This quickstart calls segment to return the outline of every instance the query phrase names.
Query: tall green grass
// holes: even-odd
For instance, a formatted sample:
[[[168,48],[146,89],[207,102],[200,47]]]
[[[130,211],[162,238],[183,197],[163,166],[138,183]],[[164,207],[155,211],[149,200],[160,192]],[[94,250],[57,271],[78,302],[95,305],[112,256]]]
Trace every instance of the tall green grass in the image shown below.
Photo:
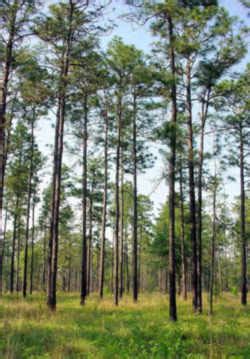
[[[215,312],[213,317],[208,317],[206,306],[203,315],[193,314],[191,302],[178,301],[178,310],[179,321],[175,323],[168,322],[168,301],[166,295],[158,294],[142,295],[138,304],[134,304],[130,298],[126,297],[121,301],[119,307],[115,307],[110,296],[101,301],[94,295],[89,298],[85,307],[80,307],[78,294],[60,294],[58,298],[58,310],[54,313],[50,313],[45,304],[45,298],[40,294],[36,294],[25,300],[15,296],[5,295],[0,301],[0,358],[27,359],[38,358],[42,359],[49,358],[57,359],[62,358],[105,358],[109,359],[118,358],[240,358],[250,358],[250,307],[241,308],[238,297],[228,294],[216,299],[215,304]]]

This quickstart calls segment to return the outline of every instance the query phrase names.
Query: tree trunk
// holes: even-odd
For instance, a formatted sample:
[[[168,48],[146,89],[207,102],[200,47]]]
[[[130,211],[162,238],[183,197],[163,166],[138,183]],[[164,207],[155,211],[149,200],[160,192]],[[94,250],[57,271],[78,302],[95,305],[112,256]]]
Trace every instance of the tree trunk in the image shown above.
[[[129,265],[129,261],[128,244],[128,239],[127,226],[125,226],[125,258],[126,277],[126,292],[129,293],[130,289],[130,278]]]
[[[119,184],[120,172],[120,159],[121,137],[121,121],[122,111],[121,107],[122,105],[120,95],[118,101],[118,106],[117,111],[118,109],[117,120],[117,133],[116,156],[116,167],[115,190],[115,204],[116,208],[115,223],[115,238],[114,269],[114,302],[117,306],[119,302],[119,234],[120,212],[120,188]]]
[[[124,177],[123,158],[123,153],[121,150],[121,161],[120,165],[121,169],[121,194],[120,199],[121,201],[120,206],[121,210],[120,221],[120,279],[119,294],[120,298],[122,298],[124,290]]]
[[[0,85],[0,295],[2,294],[3,280],[2,282],[3,270],[3,255],[2,257],[3,249],[3,243],[4,239],[3,228],[3,202],[4,190],[5,164],[5,149],[5,137],[6,115],[7,96],[8,90],[8,86],[13,58],[12,54],[13,52],[14,39],[16,30],[16,18],[18,7],[18,2],[19,1],[15,0],[13,7],[16,9],[10,16],[12,15],[12,20],[11,18],[9,37],[7,42],[5,56],[3,77],[3,81]]]
[[[47,247],[46,232],[46,228],[45,231],[43,238],[43,268],[42,283],[42,287],[45,292],[46,290],[46,271],[47,255]]]
[[[201,293],[198,289],[198,274],[197,251],[196,224],[196,211],[195,192],[194,169],[193,139],[193,127],[192,104],[191,76],[191,64],[189,59],[187,63],[186,74],[187,78],[186,93],[186,105],[188,116],[187,115],[188,129],[188,158],[189,180],[189,197],[190,219],[190,237],[192,245],[192,273],[193,301],[193,305],[195,312],[199,308],[200,311],[202,311],[202,302]]]
[[[247,249],[246,228],[246,224],[245,201],[245,176],[244,149],[243,130],[241,125],[240,128],[240,225],[241,247],[242,252],[241,255],[242,256],[241,261],[241,276],[242,274],[241,283],[241,304],[246,306],[247,302],[247,290],[248,292],[247,285]]]
[[[14,218],[13,229],[12,251],[11,255],[11,259],[10,278],[10,293],[13,293],[14,289],[14,284],[15,268],[15,264],[16,246],[17,228],[18,213],[19,207],[19,197],[17,197],[16,201]]]
[[[200,312],[202,311],[202,212],[203,200],[202,196],[203,186],[203,173],[204,151],[204,145],[205,127],[207,118],[210,96],[210,88],[208,87],[206,96],[202,103],[201,124],[200,144],[199,153],[198,181],[198,199],[197,222],[197,250],[198,248],[197,255],[197,276],[198,284],[197,282],[198,292],[198,299],[196,305]],[[194,308],[196,308],[195,303],[194,304]]]
[[[35,230],[35,200],[33,196],[32,211],[32,225],[31,242],[31,254],[30,271],[30,294],[32,294],[33,290],[33,286],[34,268],[34,248]]]
[[[137,111],[136,102],[136,96],[134,93],[133,98],[133,147],[132,151],[133,165],[133,225],[133,251],[132,256],[133,278],[133,299],[136,303],[138,299],[138,228],[137,230],[138,224],[138,210],[137,187],[137,126],[136,115]]]
[[[88,251],[87,266],[88,264],[87,272],[88,276],[87,281],[87,294],[89,294],[92,290],[93,271],[92,260],[93,253],[92,252],[92,239],[93,219],[93,200],[91,196],[92,196],[93,187],[92,185],[89,202],[89,226],[88,245]]]
[[[107,206],[107,200],[108,178],[108,131],[109,127],[108,116],[107,112],[105,110],[104,116],[105,124],[104,133],[105,131],[104,154],[104,186],[103,193],[102,216],[101,239],[100,261],[99,278],[99,292],[100,298],[103,298],[103,294],[105,275],[105,252],[106,228]]]
[[[215,252],[216,232],[216,191],[217,193],[216,183],[213,190],[213,216],[212,233],[211,252],[211,256],[210,273],[210,277],[209,296],[209,314],[212,315],[213,313],[213,296],[214,286],[215,258]]]
[[[52,192],[52,207],[51,214],[50,235],[49,242],[48,265],[48,282],[47,305],[52,310],[56,310],[56,291],[57,271],[58,249],[58,240],[59,218],[61,183],[61,174],[63,150],[63,144],[64,126],[66,102],[66,93],[68,77],[70,52],[71,52],[72,38],[73,33],[72,24],[74,9],[75,5],[72,0],[69,0],[69,12],[68,16],[69,28],[66,44],[65,52],[62,60],[58,98],[58,104],[56,120],[55,138],[54,161],[53,175]]]
[[[169,15],[168,20],[169,35],[170,47],[170,63],[171,71],[173,79],[171,89],[171,98],[172,114],[171,123],[170,146],[169,173],[169,314],[170,320],[175,321],[177,320],[176,299],[176,269],[175,246],[175,174],[176,152],[176,136],[177,114],[176,84],[176,69],[175,60],[174,39],[172,18]]]
[[[82,255],[81,276],[81,299],[80,304],[84,306],[87,293],[87,152],[88,130],[88,100],[87,95],[85,95],[84,102],[84,114],[83,135],[83,159],[82,157],[83,162],[82,185]]]
[[[27,291],[27,285],[28,263],[28,256],[29,236],[30,214],[31,201],[32,191],[33,171],[34,165],[33,161],[34,153],[34,129],[35,113],[34,111],[33,116],[33,117],[31,121],[31,146],[30,151],[31,149],[30,160],[29,176],[28,180],[27,201],[26,225],[25,236],[24,260],[23,284],[23,297],[26,297]]]
[[[180,201],[181,231],[181,288],[184,301],[185,300],[187,300],[187,261],[186,257],[185,240],[185,222],[184,205],[183,184],[183,174],[182,165],[181,163],[180,172]]]
[[[21,244],[21,218],[19,215],[18,219],[18,223],[17,240],[17,263],[16,280],[16,290],[18,293],[21,289],[20,280],[20,262]]]

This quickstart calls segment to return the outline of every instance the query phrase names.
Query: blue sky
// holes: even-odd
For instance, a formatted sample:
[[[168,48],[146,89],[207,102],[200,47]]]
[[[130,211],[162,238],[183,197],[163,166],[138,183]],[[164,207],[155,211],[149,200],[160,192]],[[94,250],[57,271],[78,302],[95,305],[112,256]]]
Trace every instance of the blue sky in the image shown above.
[[[139,26],[126,21],[120,17],[120,14],[128,11],[129,7],[123,4],[123,0],[116,0],[110,8],[108,12],[108,16],[113,19],[114,19],[117,25],[113,32],[108,36],[103,37],[102,40],[103,47],[106,47],[111,38],[116,35],[122,37],[125,43],[132,44],[146,52],[150,51],[151,45],[154,40],[147,26]],[[167,187],[164,181],[159,181],[165,165],[160,155],[153,168],[149,170],[147,170],[145,174],[139,176],[138,186],[141,193],[147,194],[151,194],[151,197],[154,202],[154,208],[155,214],[164,202],[165,202],[167,194]],[[242,6],[238,0],[221,0],[221,4],[227,8],[231,15],[237,16],[250,25],[249,18],[247,18],[247,10]],[[38,137],[41,147],[45,148],[46,143],[53,145],[54,134],[53,136],[54,129],[51,129],[51,118],[44,127],[44,124],[42,133],[38,128]],[[225,192],[230,194],[231,201],[239,192],[238,180],[234,183],[225,183]],[[242,70],[247,62],[250,62],[249,53],[248,55],[237,69]],[[238,171],[236,169],[230,170],[230,174],[238,178]],[[152,145],[153,152],[157,154],[158,150],[156,145]],[[65,160],[67,163],[70,159],[65,152]]]
[[[144,50],[146,52],[150,52],[151,45],[154,40],[147,26],[141,26],[129,23],[128,21],[123,20],[119,15],[124,12],[128,11],[130,7],[122,5],[122,1],[116,1],[113,9],[112,17],[117,17],[117,27],[112,34],[112,35],[102,40],[105,47],[113,35],[117,35],[123,38],[124,42],[129,44],[133,44],[140,49]],[[159,155],[154,167],[147,171],[144,175],[140,175],[139,180],[139,187],[140,191],[146,194],[151,194],[151,197],[155,205],[155,211],[157,211],[166,200],[167,192],[167,187],[164,181],[158,181],[164,169],[164,164],[162,159]],[[232,16],[237,16],[250,26],[250,22],[246,10],[238,0],[221,0],[220,2],[229,12]],[[237,180],[238,176],[238,169],[231,169],[229,174],[236,178],[236,182],[225,182],[225,192],[228,193],[231,201],[239,192],[239,184]],[[250,62],[250,56],[249,55],[243,60],[241,64],[237,66],[237,70],[243,70],[247,62]],[[157,152],[157,148],[155,145],[154,152]]]

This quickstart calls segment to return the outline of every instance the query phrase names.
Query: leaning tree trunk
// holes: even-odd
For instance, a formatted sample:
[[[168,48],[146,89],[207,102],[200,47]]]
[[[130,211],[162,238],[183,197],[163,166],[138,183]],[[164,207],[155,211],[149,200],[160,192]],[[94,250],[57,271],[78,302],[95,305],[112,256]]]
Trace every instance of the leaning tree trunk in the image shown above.
[[[170,64],[171,72],[173,79],[171,87],[171,100],[172,114],[171,123],[170,146],[169,171],[168,173],[169,177],[169,246],[169,312],[170,320],[175,321],[177,320],[176,297],[176,268],[175,245],[175,175],[176,153],[176,132],[177,118],[176,77],[176,66],[175,61],[174,38],[172,18],[169,15],[168,19],[168,25],[170,45],[169,47],[170,51]]]
[[[83,136],[83,149],[82,158],[83,162],[82,185],[82,253],[81,274],[81,293],[80,304],[84,306],[87,294],[87,152],[88,130],[88,102],[87,95],[85,95],[84,102],[84,111]]]
[[[23,297],[26,297],[27,291],[27,285],[28,263],[28,256],[29,236],[30,214],[31,200],[32,192],[33,170],[34,172],[34,158],[33,160],[34,154],[34,122],[35,118],[33,113],[33,117],[31,121],[31,144],[30,163],[29,174],[28,183],[27,206],[26,221],[25,240],[24,257],[24,261],[23,282]]]
[[[189,59],[187,63],[186,74],[187,78],[186,95],[186,105],[188,116],[187,115],[188,133],[188,158],[189,180],[189,196],[190,226],[190,238],[192,245],[192,276],[193,298],[193,304],[194,310],[197,310],[199,305],[200,311],[202,310],[202,300],[201,293],[198,289],[198,274],[197,251],[197,246],[196,223],[196,211],[195,192],[194,169],[193,139],[193,125],[192,102],[191,77],[191,65]]]
[[[136,117],[137,111],[136,100],[136,96],[134,93],[133,98],[133,146],[132,150],[133,166],[133,225],[133,248],[132,257],[133,279],[133,299],[136,303],[138,299],[138,227],[138,209],[137,186],[137,121]]]
[[[241,282],[241,304],[246,306],[247,302],[247,249],[246,228],[246,224],[245,201],[245,172],[244,153],[243,127],[240,124],[240,225],[241,247],[241,277],[242,275]]]
[[[106,111],[104,113],[105,126],[104,130],[105,134],[104,145],[104,185],[103,194],[102,215],[101,238],[100,262],[99,277],[99,292],[100,298],[103,298],[104,281],[105,277],[105,252],[106,228],[107,206],[107,200],[108,178],[108,129],[109,125],[108,120],[108,115]]]

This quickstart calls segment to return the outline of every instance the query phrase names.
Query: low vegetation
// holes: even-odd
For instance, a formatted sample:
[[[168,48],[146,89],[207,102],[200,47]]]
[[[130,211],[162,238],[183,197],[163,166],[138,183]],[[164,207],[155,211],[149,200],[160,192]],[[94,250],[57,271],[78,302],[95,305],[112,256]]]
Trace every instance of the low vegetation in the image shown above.
[[[167,314],[168,299],[166,295],[162,294],[142,295],[138,304],[134,304],[130,297],[124,297],[118,308],[113,305],[113,299],[110,295],[101,302],[95,294],[89,298],[85,307],[79,307],[79,294],[60,294],[58,298],[58,310],[53,314],[48,311],[45,304],[43,295],[36,294],[26,300],[12,296],[4,296],[0,303],[1,326],[0,333],[0,357],[17,359],[46,358],[58,359],[63,358],[185,358],[250,358],[250,327],[249,322],[250,308],[241,308],[237,295],[231,294],[225,294],[215,298],[214,316],[207,315],[208,310],[207,299],[204,300],[204,315],[193,315],[191,299],[186,302],[180,299],[178,304],[180,321],[176,323],[169,322]]]

